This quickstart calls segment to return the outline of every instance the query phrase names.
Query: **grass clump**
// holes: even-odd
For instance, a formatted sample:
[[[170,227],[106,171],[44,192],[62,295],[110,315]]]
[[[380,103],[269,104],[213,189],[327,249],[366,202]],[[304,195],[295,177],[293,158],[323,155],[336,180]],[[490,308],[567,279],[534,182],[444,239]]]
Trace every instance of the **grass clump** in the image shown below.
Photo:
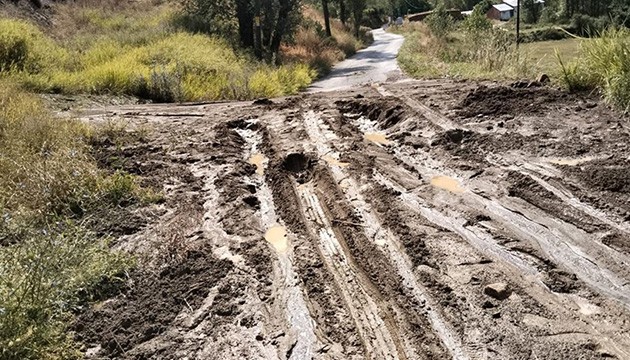
[[[120,173],[109,175],[98,169],[91,158],[86,143],[92,131],[80,122],[53,118],[43,107],[38,99],[22,92],[16,86],[2,82],[0,89],[0,358],[8,360],[19,359],[70,359],[78,357],[77,348],[66,328],[73,313],[86,303],[95,300],[124,283],[125,270],[132,265],[131,259],[124,254],[110,251],[107,238],[97,237],[86,224],[104,208],[115,208],[143,200],[145,193],[131,176]]]
[[[283,66],[272,66],[258,61],[250,54],[237,48],[232,41],[203,33],[192,33],[188,26],[182,26],[181,9],[176,3],[143,1],[135,2],[79,0],[75,2],[55,4],[55,22],[46,32],[24,21],[0,18],[0,77],[9,78],[28,91],[70,94],[99,94],[128,95],[159,102],[229,100],[234,99],[244,100],[260,97],[271,97],[292,94],[306,87],[318,76],[327,73],[335,63],[353,54],[370,39],[366,34],[362,40],[355,39],[347,28],[338,21],[333,21],[333,37],[327,38],[323,32],[323,16],[307,6],[301,27],[282,47]]]
[[[602,94],[605,100],[611,104],[626,112],[630,111],[630,30],[623,28],[616,29],[612,28],[601,32],[598,37],[583,40],[580,45],[579,56],[574,62],[565,62],[561,55],[557,56],[562,69],[564,83],[572,91],[592,89],[598,89]]]
[[[399,64],[406,73],[415,78],[453,77],[457,78],[484,79],[516,78],[534,76],[535,70],[531,65],[527,56],[517,51],[509,34],[497,29],[477,24],[443,34],[435,35],[427,25],[422,23],[406,24],[402,31],[406,38],[398,57]]]

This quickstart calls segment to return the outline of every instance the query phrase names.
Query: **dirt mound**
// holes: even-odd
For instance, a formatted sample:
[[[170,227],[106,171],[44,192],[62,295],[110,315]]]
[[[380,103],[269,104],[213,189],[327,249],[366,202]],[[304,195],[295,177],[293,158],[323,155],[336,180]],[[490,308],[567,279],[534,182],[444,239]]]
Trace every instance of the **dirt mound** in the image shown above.
[[[91,345],[100,345],[109,356],[119,356],[137,345],[153,338],[164,332],[182,310],[188,307],[198,308],[207,297],[210,290],[224,279],[233,267],[231,261],[215,259],[208,251],[200,250],[188,252],[181,263],[170,265],[157,274],[140,272],[133,275],[131,289],[123,296],[108,302],[99,308],[93,308],[79,317],[74,326],[78,340]],[[237,290],[237,284],[220,287],[211,312],[223,318],[234,315],[235,307],[231,302],[235,297],[232,293]]]
[[[544,114],[547,110],[549,105],[563,99],[569,97],[566,93],[544,87],[538,88],[516,88],[504,86],[493,87],[481,86],[467,93],[465,98],[461,101],[459,115],[467,118],[469,117],[495,115],[539,115]]]
[[[397,101],[380,101],[357,99],[358,100],[340,101],[336,103],[339,110],[343,113],[361,114],[374,121],[378,122],[383,129],[390,128],[406,118],[407,109]]]

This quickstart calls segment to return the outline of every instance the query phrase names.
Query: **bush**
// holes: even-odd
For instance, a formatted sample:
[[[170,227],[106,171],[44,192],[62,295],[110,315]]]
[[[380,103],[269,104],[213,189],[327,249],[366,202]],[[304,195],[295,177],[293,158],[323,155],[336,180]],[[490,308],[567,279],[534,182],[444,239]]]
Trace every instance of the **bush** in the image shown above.
[[[611,29],[601,32],[599,37],[582,41],[580,55],[576,62],[569,64],[565,64],[560,60],[563,71],[565,85],[571,90],[592,89],[596,88],[600,90],[607,101],[626,112],[630,110],[630,30],[624,28],[620,29]]]
[[[110,252],[106,239],[97,237],[83,225],[83,220],[104,207],[114,207],[126,201],[140,201],[142,192],[129,175],[116,174],[110,177],[98,170],[88,154],[86,140],[91,133],[82,122],[53,118],[35,97],[22,93],[12,84],[3,83],[0,87],[0,358],[9,360],[26,359],[73,359],[79,355],[70,335],[66,334],[66,324],[77,307],[100,296],[98,285],[107,282],[120,285],[124,281],[119,277],[131,264],[131,260],[122,254]]]
[[[575,14],[571,20],[571,27],[577,35],[582,36],[589,37],[600,33],[610,26],[610,20],[606,17],[592,17],[587,15],[581,14]]]
[[[434,36],[440,38],[445,38],[452,30],[454,26],[454,23],[452,18],[442,3],[440,3],[426,19],[425,21],[429,29]]]
[[[484,11],[485,4],[482,3],[475,6],[471,15],[466,18],[463,24],[464,29],[469,33],[476,33],[489,30],[492,28],[492,24],[486,15],[486,11]]]
[[[67,54],[51,40],[45,37],[43,33],[33,25],[19,20],[0,19],[0,72],[21,71],[26,71],[34,73],[45,71],[59,64],[64,64],[67,60]]]

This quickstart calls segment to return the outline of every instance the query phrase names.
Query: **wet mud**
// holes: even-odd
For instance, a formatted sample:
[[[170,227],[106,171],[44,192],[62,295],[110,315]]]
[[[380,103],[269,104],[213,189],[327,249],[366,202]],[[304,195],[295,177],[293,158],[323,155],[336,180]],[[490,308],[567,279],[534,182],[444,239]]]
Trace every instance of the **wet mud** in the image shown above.
[[[102,139],[95,155],[103,167],[129,170],[166,195],[164,201],[150,209],[139,209],[120,223],[132,230],[110,230],[117,238],[115,246],[142,259],[123,294],[94,305],[79,317],[73,328],[88,358],[329,359],[571,359],[630,358],[630,269],[630,176],[630,127],[624,117],[588,95],[569,95],[555,88],[439,80],[406,82],[248,103],[131,106],[87,114],[84,120],[97,122],[116,113],[135,126],[149,129],[141,138],[121,147]]]

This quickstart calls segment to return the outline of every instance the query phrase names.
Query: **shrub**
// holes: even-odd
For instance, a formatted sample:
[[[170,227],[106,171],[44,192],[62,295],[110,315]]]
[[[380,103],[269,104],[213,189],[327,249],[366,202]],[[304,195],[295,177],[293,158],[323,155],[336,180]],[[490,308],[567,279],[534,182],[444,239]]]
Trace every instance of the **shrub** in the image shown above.
[[[142,192],[128,175],[119,174],[108,176],[98,170],[88,154],[85,142],[90,130],[81,122],[53,118],[35,97],[22,93],[12,84],[3,83],[0,87],[0,358],[9,360],[26,359],[72,359],[79,355],[70,335],[66,334],[66,322],[77,307],[100,296],[98,285],[104,282],[123,284],[119,276],[131,265],[131,260],[122,254],[110,252],[106,239],[96,237],[81,221],[103,207],[119,205],[124,201],[137,201]]]
[[[440,3],[426,19],[425,21],[432,34],[436,37],[441,38],[445,38],[452,30],[454,26],[453,20],[442,3]]]
[[[0,19],[0,72],[16,71],[39,72],[49,69],[56,65],[65,63],[67,59],[67,54],[51,40],[45,37],[43,33],[33,25],[20,20]]]
[[[626,112],[630,110],[630,30],[623,28],[619,29],[611,29],[601,32],[599,37],[582,41],[579,58],[574,63],[566,64],[559,58],[563,72],[565,85],[571,90],[594,89],[599,89],[607,101]]]
[[[480,3],[474,7],[472,14],[466,18],[463,24],[464,29],[469,33],[476,33],[489,30],[492,28],[492,24],[486,15],[486,11],[484,11],[485,3]]]
[[[606,17],[592,17],[587,15],[581,14],[575,14],[571,20],[571,27],[577,35],[589,37],[597,34],[605,30],[610,24],[610,20]]]

